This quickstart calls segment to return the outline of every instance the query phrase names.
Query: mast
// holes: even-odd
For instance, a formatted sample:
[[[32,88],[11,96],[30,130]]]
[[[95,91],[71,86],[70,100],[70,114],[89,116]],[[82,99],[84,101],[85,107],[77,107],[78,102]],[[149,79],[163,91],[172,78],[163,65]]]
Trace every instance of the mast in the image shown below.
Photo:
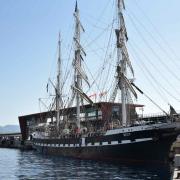
[[[61,37],[59,32],[58,48],[58,55],[57,70],[57,77],[56,92],[56,109],[57,115],[56,120],[57,124],[59,123],[60,119],[60,109],[62,105],[62,100],[61,98],[62,94],[61,79],[62,72],[61,71]]]
[[[81,56],[80,52],[81,54],[80,39],[80,29],[81,31],[79,16],[79,11],[77,3],[77,2],[76,0],[75,11],[75,18],[76,16],[75,21],[75,64],[79,66],[80,68],[81,66]],[[76,108],[77,106],[76,113],[76,120],[78,131],[79,133],[80,127],[80,94],[78,93],[76,93]],[[78,70],[76,68],[75,70],[75,78],[76,78],[75,82],[75,86],[76,88],[81,90],[82,83],[82,79],[80,74]]]
[[[74,82],[72,86],[72,96],[69,102],[68,107],[71,107],[75,98],[76,108],[76,115],[77,133],[81,132],[80,131],[80,104],[84,105],[83,104],[83,100],[85,100],[90,103],[92,104],[93,103],[89,97],[83,92],[82,84],[83,80],[89,86],[88,78],[84,70],[83,71],[82,63],[83,57],[87,55],[86,54],[80,42],[81,32],[85,32],[85,31],[80,21],[78,5],[77,4],[77,0],[76,2],[74,14],[75,20],[75,27],[74,42],[74,57],[73,61],[74,73]]]
[[[119,62],[120,60],[121,73],[124,75],[126,72],[126,64],[124,58],[123,48],[124,42],[124,32],[123,34],[124,25],[122,21],[123,17],[123,2],[124,4],[123,0],[118,0],[118,25],[120,28],[120,34],[119,32],[120,37],[119,38],[121,42],[118,43],[122,43],[117,49],[117,54]],[[126,126],[127,122],[126,105],[126,88],[123,80],[121,76],[120,80],[121,90],[122,112],[122,120],[123,126]]]
[[[122,124],[123,126],[127,126],[129,122],[128,120],[127,111],[127,102],[129,99],[129,95],[130,91],[137,99],[137,97],[136,93],[131,85],[131,81],[126,77],[127,75],[127,67],[129,67],[131,72],[134,78],[134,72],[130,62],[128,52],[126,47],[126,43],[128,40],[128,38],[125,24],[124,20],[123,11],[125,8],[124,0],[117,0],[117,8],[118,26],[116,30],[115,29],[117,40],[117,67],[116,72],[117,70],[116,83],[115,88],[112,94],[111,101],[114,101],[117,94],[117,89],[119,88],[121,91],[122,112]]]

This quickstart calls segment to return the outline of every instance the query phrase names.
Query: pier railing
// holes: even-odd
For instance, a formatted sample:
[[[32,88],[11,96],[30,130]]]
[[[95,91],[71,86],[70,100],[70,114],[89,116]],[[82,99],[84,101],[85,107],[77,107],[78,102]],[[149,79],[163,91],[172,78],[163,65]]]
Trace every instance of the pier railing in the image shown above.
[[[161,118],[166,117],[168,116],[164,113],[160,112],[158,113],[144,114],[138,114],[139,119],[145,119],[152,118],[150,119],[155,118]],[[180,111],[176,111],[178,116],[179,114],[180,116]]]

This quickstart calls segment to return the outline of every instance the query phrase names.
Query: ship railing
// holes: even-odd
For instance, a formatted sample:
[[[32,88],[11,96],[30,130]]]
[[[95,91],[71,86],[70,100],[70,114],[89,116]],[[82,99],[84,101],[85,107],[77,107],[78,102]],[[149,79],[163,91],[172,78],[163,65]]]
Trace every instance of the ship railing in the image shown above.
[[[139,118],[143,118],[141,119],[145,118],[149,118],[158,117],[163,117],[168,116],[166,114],[162,112],[157,112],[159,113],[144,114],[138,114]],[[176,112],[179,116],[180,114],[180,110],[177,110]],[[168,112],[167,111],[167,113],[168,113]]]
[[[169,116],[168,116],[163,113],[153,113],[155,114],[151,114],[139,115],[138,120],[139,121],[161,121],[164,120],[162,121],[167,120],[169,119]]]
[[[146,118],[151,118],[162,117],[167,116],[163,113],[154,113],[150,114],[142,114],[144,115],[140,114],[139,113],[139,118],[145,119]]]
[[[151,123],[152,122],[153,123],[154,122],[158,123],[159,121],[159,123],[166,122],[169,120],[169,116],[166,115],[162,113],[155,113],[153,114],[140,115],[138,118],[139,119],[137,119],[133,122],[142,122],[140,123],[144,122],[148,123],[147,122]]]

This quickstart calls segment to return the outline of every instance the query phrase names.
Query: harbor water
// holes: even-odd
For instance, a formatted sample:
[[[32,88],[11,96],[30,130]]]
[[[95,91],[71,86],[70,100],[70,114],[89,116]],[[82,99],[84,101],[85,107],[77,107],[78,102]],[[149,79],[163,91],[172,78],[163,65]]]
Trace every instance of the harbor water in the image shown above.
[[[47,179],[74,180],[97,179],[97,180],[101,179],[105,179],[136,180],[170,180],[169,166],[161,165],[153,165],[149,166],[139,165],[126,165],[95,161],[86,160],[82,160],[67,158],[58,157],[46,156],[41,155],[36,152],[32,151],[22,151],[15,149],[8,149],[2,148],[0,151],[0,180],[6,180],[13,179],[11,180],[22,179]]]

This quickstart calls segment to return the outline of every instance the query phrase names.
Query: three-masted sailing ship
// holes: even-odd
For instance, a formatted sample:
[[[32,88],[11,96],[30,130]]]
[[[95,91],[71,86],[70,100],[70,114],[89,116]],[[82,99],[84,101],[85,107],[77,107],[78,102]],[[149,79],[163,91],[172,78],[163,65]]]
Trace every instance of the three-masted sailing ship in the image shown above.
[[[137,92],[144,94],[134,83],[134,78],[129,79],[126,74],[129,70],[134,77],[134,71],[128,54],[128,50],[126,46],[128,39],[123,12],[125,8],[124,0],[117,0],[117,12],[118,22],[115,31],[117,55],[115,86],[112,87],[112,92],[109,101],[93,102],[89,96],[83,91],[83,83],[89,84],[88,78],[82,67],[84,61],[83,59],[86,55],[86,54],[80,42],[81,34],[84,30],[80,20],[78,5],[76,4],[74,14],[75,19],[74,48],[73,68],[74,70],[74,80],[71,86],[72,94],[67,108],[63,103],[63,97],[62,90],[63,86],[61,80],[62,74],[61,67],[61,40],[59,37],[59,52],[57,76],[57,81],[56,85],[53,85],[56,93],[56,109],[48,113],[40,113],[34,116],[35,125],[31,131],[31,138],[35,149],[45,154],[49,154],[87,159],[96,159],[126,161],[164,161],[168,156],[169,150],[172,143],[180,132],[180,126],[177,113],[166,114],[166,111],[164,116],[158,118],[140,118],[136,112],[136,107],[142,107],[142,105],[134,104],[128,101],[132,95],[137,99]],[[121,102],[115,102],[118,90],[121,94]],[[49,117],[53,117],[51,122],[46,122]],[[38,119],[41,115],[42,120],[39,123]],[[89,103],[84,104],[84,100]],[[150,97],[145,94],[145,96]]]

